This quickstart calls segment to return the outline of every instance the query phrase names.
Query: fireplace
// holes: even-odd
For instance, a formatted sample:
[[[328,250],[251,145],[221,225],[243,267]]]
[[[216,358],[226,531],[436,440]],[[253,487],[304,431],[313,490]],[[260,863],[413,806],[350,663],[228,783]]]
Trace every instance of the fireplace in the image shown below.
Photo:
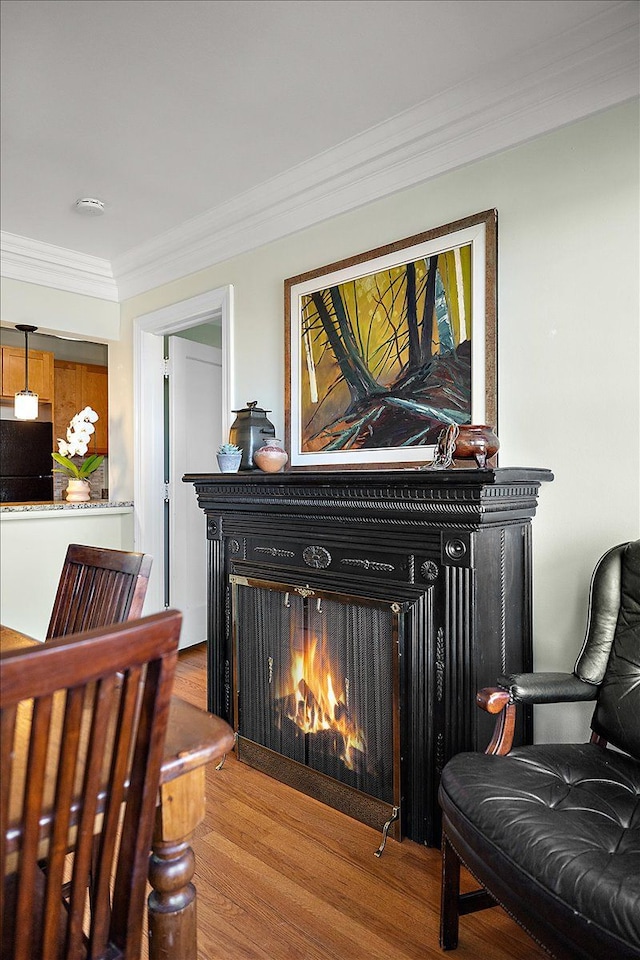
[[[319,588],[231,575],[232,591],[234,684],[238,758],[372,826],[390,823],[393,837],[400,837],[400,754],[398,673],[399,604],[327,591]]]
[[[498,674],[532,669],[531,622],[532,589],[531,526],[541,482],[553,480],[550,471],[533,469],[457,470],[435,471],[413,470],[187,476],[205,513],[209,571],[208,618],[208,706],[236,726],[238,758],[398,840],[405,836],[430,845],[439,844],[440,822],[437,794],[440,772],[449,757],[461,751],[483,749],[491,736],[492,720],[474,706],[477,688],[495,683]],[[526,710],[518,721],[516,742],[532,740],[532,716]]]

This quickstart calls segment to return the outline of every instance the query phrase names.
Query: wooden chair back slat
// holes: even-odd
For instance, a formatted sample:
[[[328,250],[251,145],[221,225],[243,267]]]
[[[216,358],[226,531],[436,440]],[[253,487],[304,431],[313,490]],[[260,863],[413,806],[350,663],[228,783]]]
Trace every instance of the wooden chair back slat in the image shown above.
[[[84,705],[84,688],[78,687],[69,691],[67,696],[60,751],[55,803],[58,813],[54,821],[47,861],[48,880],[44,910],[43,931],[43,940],[45,944],[56,944],[59,937],[59,894],[64,882],[64,871],[68,847],[68,842],[75,777],[81,738],[82,713]],[[51,955],[55,956],[52,948]]]
[[[47,640],[141,617],[151,569],[151,558],[146,554],[71,544],[68,548],[60,578],[47,632]]]
[[[1,711],[0,716],[0,769],[3,773],[0,777],[0,822],[4,823],[8,822],[9,814],[10,790],[13,753],[12,747],[14,742],[17,707],[13,706]],[[5,907],[5,893],[4,884],[0,884],[0,947],[4,941]],[[0,863],[5,864],[7,851],[7,842],[4,830],[0,830]]]
[[[74,851],[70,898],[69,921],[67,933],[68,948],[72,954],[78,951],[83,941],[83,918],[86,895],[91,883],[92,863],[94,846],[93,837],[103,773],[105,753],[108,749],[109,721],[113,706],[111,702],[114,688],[114,677],[110,676],[100,680],[94,693],[93,708],[81,794],[82,802]]]
[[[16,931],[20,933],[18,960],[29,960],[33,955],[31,948],[31,928],[30,917],[36,902],[37,860],[39,837],[39,823],[35,817],[26,817],[24,824],[22,843],[22,853],[23,867],[19,884],[15,919]],[[24,790],[24,809],[41,809],[43,801],[45,778],[53,700],[51,693],[36,700],[33,705],[29,751]]]
[[[0,688],[2,781],[0,792],[2,875],[2,958],[8,960],[58,960],[135,957],[139,955],[156,802],[182,615],[170,611],[133,622],[105,627],[0,655]],[[27,757],[20,766],[15,757]]]
[[[115,737],[117,747],[114,751],[111,763],[110,781],[113,785],[104,814],[105,820],[104,828],[100,841],[101,847],[98,858],[98,867],[95,878],[95,902],[99,905],[108,905],[111,876],[110,866],[113,862],[119,823],[121,805],[124,800],[127,772],[133,744],[132,733],[135,723],[136,698],[135,691],[141,680],[140,671],[131,671],[124,680],[127,689],[123,692]],[[92,933],[94,950],[106,943],[109,931],[110,911],[106,909],[96,909]]]

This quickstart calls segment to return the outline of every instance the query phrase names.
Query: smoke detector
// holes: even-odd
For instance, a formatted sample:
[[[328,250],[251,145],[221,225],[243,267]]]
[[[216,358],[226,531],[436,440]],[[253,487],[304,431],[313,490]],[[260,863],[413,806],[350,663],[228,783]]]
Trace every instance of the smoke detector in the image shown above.
[[[76,212],[89,216],[98,216],[103,214],[105,210],[105,203],[99,199],[87,197],[85,198],[80,198],[75,201],[75,206]]]

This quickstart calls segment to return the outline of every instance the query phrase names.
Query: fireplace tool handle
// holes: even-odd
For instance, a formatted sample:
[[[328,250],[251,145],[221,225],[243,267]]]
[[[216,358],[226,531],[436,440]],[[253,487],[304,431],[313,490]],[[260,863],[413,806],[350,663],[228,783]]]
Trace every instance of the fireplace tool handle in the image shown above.
[[[385,847],[389,829],[392,823],[399,818],[399,807],[394,806],[392,810],[392,814],[388,821],[384,824],[382,832],[382,840],[378,849],[374,852],[374,856],[380,859]]]

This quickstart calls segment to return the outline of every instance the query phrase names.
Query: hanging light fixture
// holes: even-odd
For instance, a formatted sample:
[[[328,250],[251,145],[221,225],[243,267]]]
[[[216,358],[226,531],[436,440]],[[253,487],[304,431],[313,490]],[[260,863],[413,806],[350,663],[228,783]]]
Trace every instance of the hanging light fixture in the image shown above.
[[[15,394],[14,405],[14,415],[16,419],[23,420],[36,420],[38,416],[38,394],[29,390],[28,381],[28,334],[36,331],[37,327],[32,325],[20,324],[15,328],[25,334],[25,388]]]

